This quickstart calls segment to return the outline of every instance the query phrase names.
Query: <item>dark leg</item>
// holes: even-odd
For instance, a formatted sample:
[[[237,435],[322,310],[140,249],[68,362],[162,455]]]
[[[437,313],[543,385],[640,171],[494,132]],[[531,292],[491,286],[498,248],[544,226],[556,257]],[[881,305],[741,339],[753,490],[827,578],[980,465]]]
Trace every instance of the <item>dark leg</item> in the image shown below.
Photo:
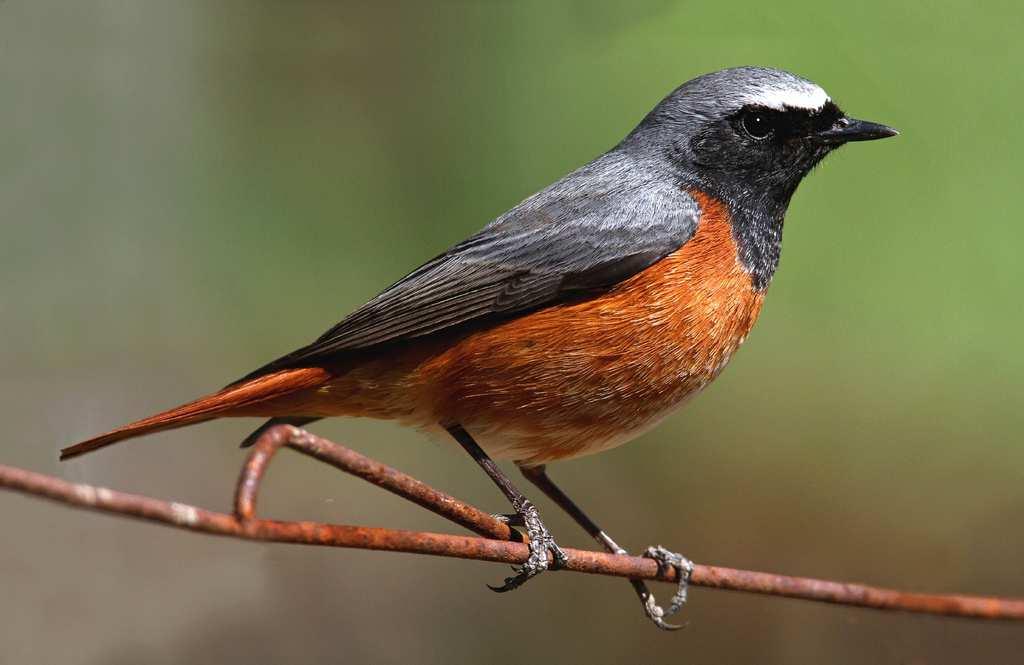
[[[665,622],[664,618],[670,616],[679,610],[685,602],[689,576],[692,571],[692,563],[683,557],[659,546],[647,548],[643,556],[655,559],[661,569],[670,566],[676,567],[679,577],[679,586],[666,611],[660,607],[644,582],[640,580],[629,580],[642,603],[645,614],[661,629],[672,630],[682,627]],[[607,551],[617,554],[627,554],[626,550],[622,548],[587,515],[547,475],[545,465],[531,467],[523,466],[519,467],[523,475],[561,508],[593,538],[599,542]]]
[[[506,579],[501,587],[489,587],[496,591],[503,592],[517,588],[532,577],[549,568],[557,569],[567,561],[567,557],[551,536],[541,520],[535,507],[511,482],[508,478],[462,427],[457,424],[446,429],[496,484],[512,505],[513,509],[527,531],[529,538],[530,555],[528,560],[518,568],[515,575]],[[548,563],[548,550],[552,553],[553,561]]]

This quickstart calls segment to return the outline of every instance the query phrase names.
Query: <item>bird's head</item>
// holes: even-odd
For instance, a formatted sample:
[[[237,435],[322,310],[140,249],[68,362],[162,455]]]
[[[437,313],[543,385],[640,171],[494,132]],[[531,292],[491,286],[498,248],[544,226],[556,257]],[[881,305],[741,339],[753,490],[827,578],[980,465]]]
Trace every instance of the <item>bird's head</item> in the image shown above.
[[[659,157],[667,158],[684,180],[727,201],[758,208],[785,207],[800,181],[829,153],[847,142],[878,139],[897,135],[897,131],[884,125],[855,119],[846,116],[823,89],[812,82],[784,71],[758,67],[740,67],[706,74],[681,85],[656,106],[623,143],[624,148],[659,152]]]

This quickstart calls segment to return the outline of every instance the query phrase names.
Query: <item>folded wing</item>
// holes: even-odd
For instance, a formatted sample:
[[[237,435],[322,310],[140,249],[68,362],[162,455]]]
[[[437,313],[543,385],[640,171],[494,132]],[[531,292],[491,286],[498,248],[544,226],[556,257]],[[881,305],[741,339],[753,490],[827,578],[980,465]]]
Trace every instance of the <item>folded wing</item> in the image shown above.
[[[289,367],[308,366],[336,360],[344,353],[429,335],[474,323],[498,319],[604,291],[641,271],[680,248],[695,232],[699,213],[697,203],[682,190],[662,185],[619,187],[613,182],[595,192],[589,179],[586,191],[572,188],[576,173],[515,207],[475,235],[418,268],[331,328],[314,342],[264,366],[239,381]]]

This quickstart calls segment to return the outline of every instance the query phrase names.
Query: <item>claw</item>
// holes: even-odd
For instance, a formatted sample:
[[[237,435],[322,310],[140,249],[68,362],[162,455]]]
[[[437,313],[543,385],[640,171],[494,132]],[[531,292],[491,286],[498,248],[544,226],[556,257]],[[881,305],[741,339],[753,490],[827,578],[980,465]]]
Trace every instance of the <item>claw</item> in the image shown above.
[[[516,513],[494,513],[490,515],[497,520],[511,527],[523,527],[525,524],[522,516]]]
[[[505,579],[501,586],[486,585],[493,591],[502,593],[516,589],[533,577],[550,568],[556,570],[565,566],[568,561],[568,557],[555,541],[541,520],[535,507],[525,499],[517,509],[517,516],[521,519],[529,537],[530,555],[525,563],[515,569],[515,574]],[[548,560],[548,551],[552,552],[552,561]]]
[[[654,595],[648,592],[643,598],[643,606],[645,614],[658,628],[668,631],[674,631],[683,628],[683,625],[669,623],[664,620],[665,612],[656,602]]]
[[[664,618],[671,616],[679,611],[687,601],[687,593],[690,577],[694,568],[694,564],[680,554],[671,551],[659,545],[646,548],[643,557],[654,559],[658,564],[659,572],[663,573],[667,572],[669,567],[675,568],[678,576],[678,586],[666,610],[657,605],[654,595],[647,591],[641,598],[645,613],[659,628],[666,630],[677,630],[684,626],[664,622]]]

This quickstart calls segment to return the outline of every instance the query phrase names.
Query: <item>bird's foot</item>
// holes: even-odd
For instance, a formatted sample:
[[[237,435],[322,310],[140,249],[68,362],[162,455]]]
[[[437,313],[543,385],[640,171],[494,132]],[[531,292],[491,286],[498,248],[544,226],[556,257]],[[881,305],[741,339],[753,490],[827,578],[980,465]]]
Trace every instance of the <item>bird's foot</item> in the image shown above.
[[[671,599],[667,609],[660,607],[657,603],[654,595],[643,586],[640,594],[640,598],[646,615],[656,626],[664,630],[677,630],[684,626],[669,623],[664,620],[679,611],[686,602],[690,577],[694,568],[694,564],[680,554],[671,551],[659,545],[646,548],[642,557],[654,559],[657,563],[660,572],[664,574],[671,568],[675,568],[678,579],[677,590]]]
[[[529,500],[523,500],[519,506],[514,506],[517,510],[516,516],[510,516],[509,522],[521,520],[529,538],[530,555],[525,563],[515,568],[516,574],[507,578],[501,586],[487,586],[496,592],[506,592],[518,588],[529,579],[550,568],[556,570],[567,565],[568,557],[557,544],[541,520],[537,510]],[[551,563],[548,559],[549,550],[552,556]]]

